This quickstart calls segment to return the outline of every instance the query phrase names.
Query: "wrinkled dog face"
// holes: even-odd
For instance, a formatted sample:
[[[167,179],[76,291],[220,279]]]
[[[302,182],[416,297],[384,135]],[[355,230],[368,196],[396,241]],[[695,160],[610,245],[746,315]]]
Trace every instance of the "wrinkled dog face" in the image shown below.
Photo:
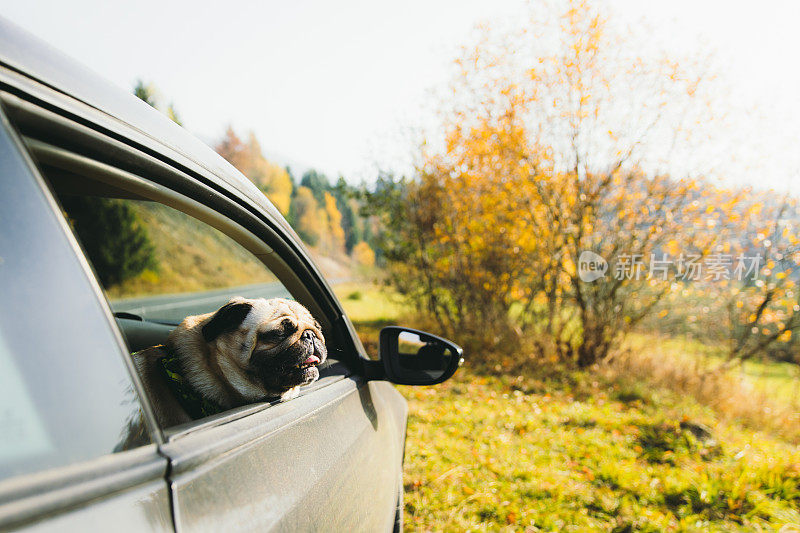
[[[311,383],[319,377],[318,366],[326,360],[327,353],[320,325],[305,307],[294,301],[278,298],[269,300],[234,298],[216,313],[201,329],[206,342],[213,343],[218,351],[227,355],[251,380],[260,384],[269,394],[279,395],[297,386]]]

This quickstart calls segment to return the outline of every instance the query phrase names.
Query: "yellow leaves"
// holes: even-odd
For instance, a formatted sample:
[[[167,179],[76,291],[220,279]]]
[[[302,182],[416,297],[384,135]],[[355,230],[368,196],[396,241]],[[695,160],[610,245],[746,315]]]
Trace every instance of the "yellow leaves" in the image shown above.
[[[680,246],[677,240],[672,239],[667,243],[666,247],[668,254],[671,256],[677,257],[680,252]]]
[[[762,202],[758,202],[754,203],[747,209],[746,214],[751,217],[760,214],[764,206]]]
[[[343,251],[345,242],[345,235],[341,224],[342,216],[337,207],[335,198],[328,192],[324,192],[324,209],[327,215],[329,227],[328,230],[332,238],[331,251],[335,252],[339,252]]]
[[[369,245],[366,242],[362,241],[353,246],[352,255],[360,265],[368,267],[374,266],[375,262],[375,253]]]
[[[792,336],[792,332],[791,330],[787,330],[778,337],[779,342],[788,342],[790,341]]]

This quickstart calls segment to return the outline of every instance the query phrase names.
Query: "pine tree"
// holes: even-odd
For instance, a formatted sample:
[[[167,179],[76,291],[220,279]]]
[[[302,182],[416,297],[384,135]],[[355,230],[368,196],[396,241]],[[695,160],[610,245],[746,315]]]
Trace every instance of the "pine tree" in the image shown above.
[[[157,268],[154,246],[145,227],[141,223],[133,208],[123,200],[88,197],[68,196],[61,201],[66,215],[99,279],[105,289],[136,276],[146,270]]]

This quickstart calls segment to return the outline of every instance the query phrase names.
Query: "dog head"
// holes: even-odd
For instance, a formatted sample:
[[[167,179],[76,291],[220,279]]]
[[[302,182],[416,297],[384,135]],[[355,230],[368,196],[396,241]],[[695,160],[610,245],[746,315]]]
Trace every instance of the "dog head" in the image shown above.
[[[179,328],[190,334],[192,342],[179,347],[187,356],[184,366],[195,386],[210,396],[219,399],[225,388],[229,398],[237,398],[223,404],[244,403],[268,397],[277,397],[298,386],[311,383],[319,377],[318,366],[325,362],[327,354],[323,335],[319,324],[305,307],[294,301],[278,298],[267,300],[235,297],[214,313],[187,318]],[[189,352],[205,352],[203,361]],[[179,343],[187,335],[176,335],[175,340]],[[197,350],[197,343],[204,343],[203,350]]]

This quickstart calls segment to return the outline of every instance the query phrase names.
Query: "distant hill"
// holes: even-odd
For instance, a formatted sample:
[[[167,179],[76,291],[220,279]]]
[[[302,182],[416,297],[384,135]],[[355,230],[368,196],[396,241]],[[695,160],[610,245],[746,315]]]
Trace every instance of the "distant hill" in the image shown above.
[[[251,284],[274,282],[278,279],[266,270],[265,266],[249,252],[219,231],[181,212],[154,202],[129,201],[141,224],[146,230],[155,248],[156,268],[146,270],[137,276],[106,289],[110,298],[116,298],[204,291]],[[325,276],[330,280],[345,280],[351,277],[352,266],[346,261],[333,259],[312,251],[312,255]]]

